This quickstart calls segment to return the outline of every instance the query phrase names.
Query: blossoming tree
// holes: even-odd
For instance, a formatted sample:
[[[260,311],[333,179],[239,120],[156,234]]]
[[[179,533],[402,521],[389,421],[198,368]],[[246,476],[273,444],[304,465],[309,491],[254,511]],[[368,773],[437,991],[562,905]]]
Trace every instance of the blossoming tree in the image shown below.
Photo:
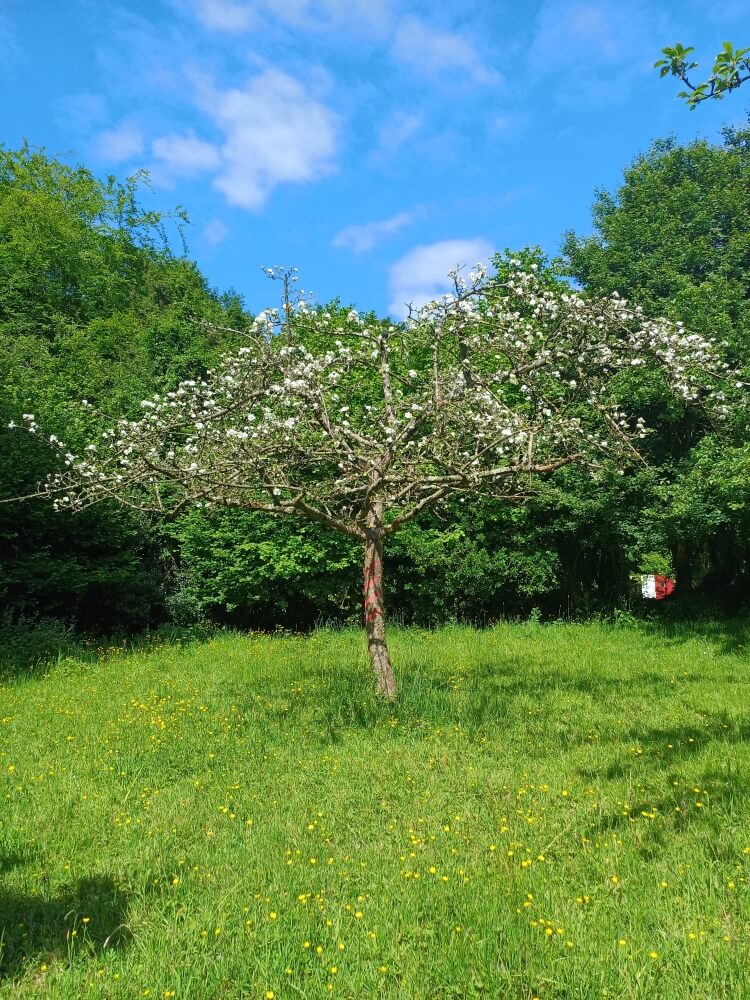
[[[246,344],[205,375],[143,402],[139,420],[122,419],[78,456],[53,437],[65,466],[39,489],[59,508],[79,509],[109,499],[142,510],[171,515],[189,505],[208,508],[230,506],[317,521],[361,543],[363,550],[364,616],[370,660],[380,695],[392,700],[396,687],[386,640],[383,594],[383,546],[407,521],[459,494],[469,499],[481,493],[516,499],[529,495],[536,478],[575,462],[595,470],[640,460],[635,442],[647,432],[642,419],[626,412],[619,401],[629,372],[647,365],[658,370],[673,393],[693,403],[710,392],[721,410],[723,397],[718,381],[731,376],[712,342],[664,320],[650,320],[616,296],[596,301],[551,283],[534,267],[511,261],[493,278],[481,264],[465,276],[453,271],[454,292],[411,313],[399,326],[338,309],[313,308],[301,297],[289,296],[292,272],[270,272],[284,281],[284,307],[260,314],[246,334]],[[27,428],[38,431],[33,415],[25,415]]]

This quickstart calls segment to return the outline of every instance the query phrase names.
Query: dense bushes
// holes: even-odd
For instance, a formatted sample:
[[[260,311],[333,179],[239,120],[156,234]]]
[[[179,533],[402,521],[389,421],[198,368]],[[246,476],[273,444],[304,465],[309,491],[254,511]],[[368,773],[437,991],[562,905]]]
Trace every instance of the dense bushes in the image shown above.
[[[193,264],[172,254],[164,228],[167,218],[140,210],[137,200],[137,180],[100,182],[83,168],[71,168],[26,146],[18,151],[0,150],[0,497],[27,495],[53,467],[53,454],[43,441],[13,432],[7,425],[25,412],[34,412],[42,428],[65,439],[72,447],[111,417],[133,413],[144,394],[204,366],[222,345],[215,335],[193,321],[195,317],[220,319],[232,302],[219,302]],[[102,631],[134,631],[164,616],[163,543],[152,524],[119,508],[95,508],[76,517],[55,516],[46,504],[30,502],[0,505],[0,596],[7,616],[52,616]],[[94,405],[90,416],[77,405],[84,397]]]
[[[595,294],[618,292],[638,303],[651,315],[664,315],[724,342],[731,363],[750,366],[750,127],[724,129],[721,146],[703,140],[681,147],[672,139],[657,142],[626,171],[623,184],[616,194],[599,193],[593,209],[595,233],[586,239],[567,234],[562,269]],[[641,515],[659,526],[662,547],[673,554],[682,594],[693,589],[734,603],[744,600],[750,591],[747,476],[749,427],[746,410],[735,410],[726,426],[717,427],[692,414],[665,411],[657,406],[654,437],[650,456],[660,473]]]

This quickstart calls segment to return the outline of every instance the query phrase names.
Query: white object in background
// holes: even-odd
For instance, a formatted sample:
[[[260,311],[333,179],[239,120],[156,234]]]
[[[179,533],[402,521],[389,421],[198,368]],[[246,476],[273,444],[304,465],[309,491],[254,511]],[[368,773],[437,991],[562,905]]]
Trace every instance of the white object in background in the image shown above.
[[[676,589],[676,581],[670,577],[659,574],[642,576],[642,594],[644,598],[649,599],[662,600],[670,596]]]

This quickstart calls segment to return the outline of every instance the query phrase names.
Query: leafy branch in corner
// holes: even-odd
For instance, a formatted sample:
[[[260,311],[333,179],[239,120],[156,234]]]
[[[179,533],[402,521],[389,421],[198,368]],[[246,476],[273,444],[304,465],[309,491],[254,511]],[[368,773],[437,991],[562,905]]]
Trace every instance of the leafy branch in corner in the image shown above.
[[[730,42],[724,42],[721,50],[715,58],[711,76],[704,82],[695,85],[688,76],[699,64],[691,60],[691,54],[696,50],[692,47],[685,47],[679,43],[661,50],[666,58],[658,60],[653,66],[659,69],[661,78],[669,74],[681,80],[688,89],[679,92],[678,96],[686,101],[689,108],[693,111],[703,101],[711,99],[722,99],[726,93],[736,89],[750,79],[750,47],[736,50]]]

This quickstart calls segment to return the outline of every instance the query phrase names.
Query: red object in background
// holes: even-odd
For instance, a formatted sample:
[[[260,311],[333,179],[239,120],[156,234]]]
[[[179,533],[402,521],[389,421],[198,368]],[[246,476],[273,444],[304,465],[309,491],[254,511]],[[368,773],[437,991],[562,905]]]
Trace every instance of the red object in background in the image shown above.
[[[655,592],[654,596],[656,600],[660,600],[669,596],[674,592],[676,585],[675,580],[663,575],[655,575],[654,579],[655,585]]]

